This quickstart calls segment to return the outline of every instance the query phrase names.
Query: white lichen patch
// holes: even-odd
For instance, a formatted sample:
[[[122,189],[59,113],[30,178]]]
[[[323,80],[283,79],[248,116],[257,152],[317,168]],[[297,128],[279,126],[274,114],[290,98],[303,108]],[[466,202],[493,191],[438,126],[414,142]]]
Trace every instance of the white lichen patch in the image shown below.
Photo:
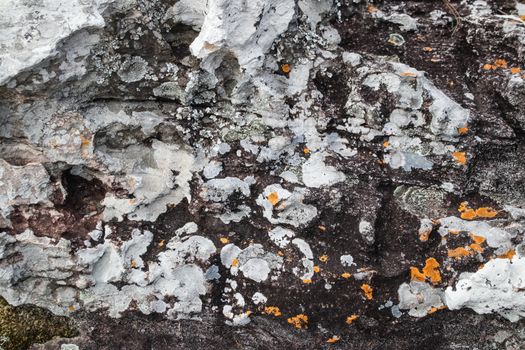
[[[11,165],[2,159],[0,159],[0,223],[7,222],[7,217],[15,206],[19,205],[40,204],[50,204],[49,196],[52,191],[49,175],[43,166],[37,163],[20,166]]]
[[[509,320],[515,322],[525,316],[525,258],[516,256],[511,259],[506,258],[504,259],[499,258],[491,260],[485,263],[484,267],[474,273],[469,273],[465,272],[461,274],[457,283],[452,287],[448,287],[445,291],[444,299],[448,308],[452,310],[456,310],[464,307],[472,309],[478,313],[482,314],[493,313],[498,313]]]
[[[269,238],[278,246],[282,248],[286,247],[290,242],[290,241],[295,235],[295,233],[291,230],[284,228],[280,226],[278,226],[269,231]]]
[[[301,265],[292,269],[293,273],[298,276],[302,280],[310,280],[314,274],[314,270],[313,253],[309,244],[305,240],[298,238],[292,240],[292,244],[296,246],[298,250],[302,253],[303,257],[301,259]]]
[[[504,254],[514,246],[511,240],[518,233],[514,230],[506,230],[503,228],[498,227],[486,221],[471,221],[463,220],[457,217],[447,217],[439,219],[440,225],[438,232],[443,236],[448,235],[451,230],[468,232],[477,236],[481,236],[485,238],[489,247],[496,248],[496,254]]]
[[[307,189],[296,187],[293,192],[283,189],[281,185],[276,184],[267,186],[261,195],[257,199],[257,204],[263,207],[263,216],[273,224],[289,224],[295,227],[299,227],[306,224],[312,220],[317,216],[317,209],[311,205],[303,203],[304,198],[307,193]],[[275,193],[279,202],[274,206],[268,199],[270,195]]]
[[[325,186],[331,186],[337,183],[344,181],[346,177],[342,172],[338,171],[335,167],[326,165],[325,162],[325,154],[321,153],[314,153],[302,166],[302,179],[304,184],[308,187],[312,187],[317,188]]]
[[[197,57],[203,60],[203,67],[212,72],[221,61],[217,57],[230,52],[237,58],[239,65],[250,73],[261,66],[264,58],[264,54],[268,51],[276,38],[287,29],[289,23],[295,13],[294,8],[295,4],[293,0],[278,0],[246,2],[239,0],[212,0],[207,2],[204,21],[199,35],[190,46],[192,53]],[[243,16],[238,16],[237,13],[243,13]]]
[[[355,265],[353,256],[349,254],[345,254],[347,255],[341,255],[340,260],[341,265],[348,267]]]
[[[184,237],[180,242],[158,256],[160,264],[155,261],[144,261],[142,257],[151,243],[153,236],[151,232],[134,230],[130,240],[118,243],[106,237],[102,243],[91,248],[81,249],[73,254],[69,241],[62,239],[54,245],[49,238],[35,236],[28,230],[14,237],[2,233],[0,237],[4,249],[0,258],[0,268],[3,277],[0,281],[0,295],[14,305],[19,305],[28,302],[48,309],[56,314],[64,315],[73,310],[84,308],[90,310],[107,309],[110,316],[118,317],[135,301],[140,311],[146,314],[153,313],[166,313],[169,317],[186,318],[201,311],[202,303],[199,296],[206,293],[207,287],[203,270],[192,262],[206,265],[215,250],[213,243],[204,237],[196,236]],[[6,261],[14,255],[18,255],[22,258],[15,264]],[[165,297],[174,297],[176,302],[170,303],[164,300]],[[116,286],[117,282],[123,284],[121,288]]]
[[[435,288],[425,282],[412,281],[408,284],[404,283],[398,288],[399,305],[399,309],[404,310],[409,310],[408,314],[415,317],[421,317],[425,316],[431,312],[433,308],[438,309],[444,307],[443,298],[443,292],[440,288]]]
[[[55,53],[57,44],[77,31],[89,27],[102,27],[104,23],[101,13],[110,1],[89,1],[73,0],[64,2],[47,0],[38,2],[27,2],[14,0],[0,1],[0,11],[3,15],[0,18],[0,84],[3,84],[20,72],[28,69]]]

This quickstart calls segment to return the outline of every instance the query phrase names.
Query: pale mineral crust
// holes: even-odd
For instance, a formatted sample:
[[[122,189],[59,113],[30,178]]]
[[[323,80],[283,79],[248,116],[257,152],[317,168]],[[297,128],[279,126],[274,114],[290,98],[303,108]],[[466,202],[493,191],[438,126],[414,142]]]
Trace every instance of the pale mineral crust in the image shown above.
[[[420,349],[525,349],[525,127],[525,3],[520,0],[419,0],[4,0],[0,4],[0,349],[6,349]]]

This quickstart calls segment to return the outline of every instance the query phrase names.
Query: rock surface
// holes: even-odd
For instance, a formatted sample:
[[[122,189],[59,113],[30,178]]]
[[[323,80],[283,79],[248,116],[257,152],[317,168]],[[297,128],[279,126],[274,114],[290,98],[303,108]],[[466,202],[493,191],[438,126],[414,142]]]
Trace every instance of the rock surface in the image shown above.
[[[525,247],[522,242],[525,229],[525,111],[525,4],[511,0],[374,1],[356,0],[144,0],[8,1],[0,3],[0,294],[3,304],[0,319],[0,346],[6,349],[200,349],[204,348],[253,349],[312,348],[371,349],[521,349],[525,341]],[[28,335],[24,322],[37,325]]]

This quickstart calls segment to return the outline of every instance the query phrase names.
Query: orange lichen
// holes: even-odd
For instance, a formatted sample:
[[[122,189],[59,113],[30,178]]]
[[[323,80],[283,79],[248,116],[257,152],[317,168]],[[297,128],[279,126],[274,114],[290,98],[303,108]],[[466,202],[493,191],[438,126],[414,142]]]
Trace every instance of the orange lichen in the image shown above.
[[[516,255],[515,250],[512,249],[503,254],[498,256],[497,257],[501,259],[510,259],[510,260]]]
[[[438,268],[440,265],[435,258],[431,257],[431,258],[426,259],[425,265],[422,270],[423,270],[424,275],[429,278],[432,283],[437,283],[441,282],[441,276]]]
[[[367,8],[367,11],[372,14],[373,13],[375,13],[379,11],[379,10],[376,6],[369,4]]]
[[[486,63],[488,64],[484,64],[483,67],[483,69],[487,71],[489,70],[493,70],[497,68],[497,67],[493,65]]]
[[[303,283],[308,284],[312,283],[312,280],[310,279],[305,279],[304,278]]]
[[[342,277],[346,279],[350,278],[352,275],[350,273],[346,272],[345,272],[341,274],[341,278]]]
[[[455,258],[460,258],[471,255],[472,253],[473,252],[463,247],[459,247],[457,248],[448,250],[448,257]]]
[[[478,244],[477,243],[473,243],[469,245],[469,247],[470,249],[479,253],[483,253],[484,249]]]
[[[448,233],[449,232],[451,234],[457,235],[460,234],[461,231],[456,229],[449,229]]]
[[[274,206],[279,202],[279,197],[277,192],[272,192],[267,196],[267,200]]]
[[[131,262],[131,266],[132,268],[136,268],[137,266],[137,264],[135,260],[132,260]]]
[[[441,282],[441,277],[440,272],[438,268],[440,265],[435,258],[430,258],[426,259],[425,265],[420,273],[418,268],[414,267],[410,267],[411,279],[412,280],[424,282],[427,278],[434,284]]]
[[[372,300],[373,298],[373,290],[371,286],[367,284],[362,284],[361,287],[360,287],[364,294],[367,300]]]
[[[498,213],[498,211],[492,208],[488,207],[481,207],[475,210],[469,207],[468,202],[462,202],[457,210],[461,213],[461,218],[467,220],[472,220],[479,217],[482,218],[491,218],[495,217]]]
[[[476,235],[472,233],[469,233],[469,235],[474,242],[474,243],[479,244],[481,244],[486,241],[485,237]]]
[[[165,240],[161,240],[158,244],[158,247],[163,247],[165,244]]]
[[[388,140],[383,142],[383,146],[384,148],[388,148],[390,146],[390,142]]]
[[[411,280],[418,281],[422,282],[425,281],[426,276],[422,273],[420,272],[418,268],[414,267],[410,267]]]
[[[230,242],[229,239],[225,237],[222,237],[219,239],[222,244],[228,244]]]
[[[421,230],[419,233],[419,237],[420,241],[424,242],[428,241],[429,238],[432,231],[432,228],[427,228],[429,229]]]
[[[287,322],[292,325],[296,328],[299,329],[306,328],[308,324],[308,316],[307,316],[303,314],[298,314],[298,315],[291,317],[287,319]]]
[[[356,320],[358,319],[358,315],[354,314],[351,314],[353,315],[347,317],[345,322],[350,325],[351,324]]]
[[[83,147],[89,145],[90,143],[90,139],[87,138],[81,135],[80,136],[81,142],[81,146]]]
[[[504,59],[498,59],[495,61],[495,65],[500,68],[507,68],[508,66],[508,62]]]
[[[328,343],[335,343],[340,340],[340,337],[336,335],[333,336],[326,341]]]
[[[322,225],[319,225],[318,227],[320,231],[324,231],[322,232],[326,231],[326,227]]]
[[[423,51],[428,52],[432,52],[433,50],[433,48],[431,47],[425,47],[424,46]]]
[[[455,151],[457,152],[453,152],[452,155],[456,162],[462,165],[466,165],[467,161],[466,154],[467,153],[463,152]]]
[[[286,74],[290,73],[291,69],[291,68],[290,64],[286,63],[282,64],[280,68],[282,72]]]
[[[323,255],[319,257],[319,260],[324,263],[325,262],[327,262],[329,258],[327,255]]]
[[[458,132],[460,135],[464,135],[467,134],[469,129],[467,128],[469,127],[460,127],[462,128],[458,128]]]
[[[316,265],[317,266],[314,266],[313,270],[315,273],[319,273],[320,271],[320,267]]]
[[[239,263],[237,258],[234,258],[231,263],[231,266],[235,267],[238,266],[238,262]]]
[[[278,251],[277,254],[277,255],[282,256],[284,256],[284,253],[282,251]]]
[[[272,316],[278,317],[282,315],[281,311],[280,311],[279,307],[273,306],[268,306],[264,308],[264,313],[267,314],[274,315]]]
[[[458,211],[463,212],[469,208],[469,203],[466,201],[462,201],[464,202],[461,202],[458,208]]]
[[[403,72],[399,75],[405,77],[416,77],[417,75],[416,73],[410,72]]]
[[[512,74],[519,74],[521,73],[521,69],[517,67],[512,67],[510,70]]]
[[[438,307],[431,307],[431,309],[426,313],[428,314],[432,314],[440,310],[446,309],[446,306],[444,305],[442,305]]]
[[[75,311],[76,309],[76,307],[72,305],[68,307],[68,311],[71,312]]]
[[[481,207],[476,210],[476,214],[478,217],[487,218],[491,218],[495,217],[498,213],[497,211],[492,208],[488,207]]]
[[[304,147],[303,149],[303,153],[306,155],[310,154],[311,152],[311,151],[308,147]]]
[[[475,210],[469,208],[462,212],[460,216],[461,218],[467,220],[471,220],[475,219],[477,215],[476,214]]]

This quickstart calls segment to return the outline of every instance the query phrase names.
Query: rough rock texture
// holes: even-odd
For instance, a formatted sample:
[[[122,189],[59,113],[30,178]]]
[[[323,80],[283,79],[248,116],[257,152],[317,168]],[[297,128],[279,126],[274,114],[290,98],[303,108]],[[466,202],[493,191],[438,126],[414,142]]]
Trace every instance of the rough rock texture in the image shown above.
[[[525,227],[525,4],[511,0],[414,1],[316,0],[66,0],[6,1],[0,4],[0,292],[0,346],[5,349],[223,349],[339,348],[344,349],[522,349],[525,343],[525,247],[522,243]]]

